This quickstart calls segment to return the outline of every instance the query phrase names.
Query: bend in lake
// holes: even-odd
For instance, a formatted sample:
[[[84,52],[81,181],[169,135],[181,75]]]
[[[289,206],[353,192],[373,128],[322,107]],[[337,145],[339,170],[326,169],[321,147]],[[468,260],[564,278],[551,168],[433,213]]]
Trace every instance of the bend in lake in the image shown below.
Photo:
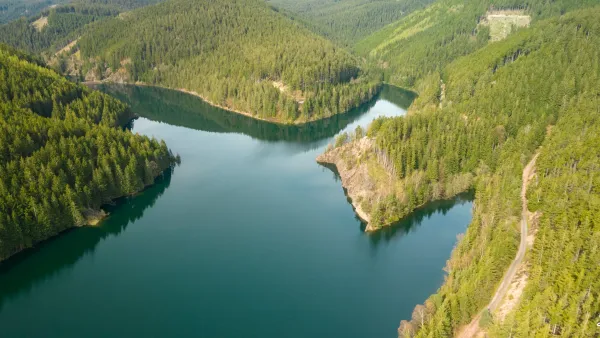
[[[455,199],[428,204],[397,224],[374,234],[364,234],[364,224],[357,218],[335,173],[314,161],[338,133],[366,126],[378,115],[403,115],[414,95],[386,85],[375,100],[355,110],[325,120],[297,126],[285,126],[256,120],[215,108],[190,95],[160,88],[104,85],[99,88],[129,103],[140,118],[133,122],[131,131],[165,140],[182,161],[179,166],[161,176],[154,185],[134,197],[120,200],[113,206],[106,206],[111,215],[97,227],[76,228],[0,264],[0,327],[6,336],[105,337],[117,332],[123,336],[290,337],[393,337],[400,318],[408,318],[416,303],[421,303],[443,283],[443,268],[460,233],[464,232],[471,218],[471,195],[461,195]]]

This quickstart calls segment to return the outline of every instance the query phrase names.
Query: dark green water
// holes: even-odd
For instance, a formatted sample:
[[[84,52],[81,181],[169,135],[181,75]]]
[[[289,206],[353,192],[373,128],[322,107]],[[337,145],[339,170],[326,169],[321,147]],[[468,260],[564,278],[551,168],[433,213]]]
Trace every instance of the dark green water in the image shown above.
[[[192,96],[156,88],[112,87],[103,89],[129,102],[141,118],[134,122],[132,131],[164,139],[172,150],[182,156],[182,164],[137,197],[124,200],[109,208],[112,215],[98,227],[72,230],[0,265],[0,337],[186,337],[395,337],[399,320],[409,317],[415,304],[422,302],[443,283],[443,268],[460,232],[464,232],[472,216],[469,196],[430,204],[395,226],[374,234],[365,234],[334,173],[316,163],[315,158],[340,130],[366,126],[376,115],[401,115],[412,100],[411,94],[387,86],[377,100],[349,114],[297,128],[260,122],[210,107]]]

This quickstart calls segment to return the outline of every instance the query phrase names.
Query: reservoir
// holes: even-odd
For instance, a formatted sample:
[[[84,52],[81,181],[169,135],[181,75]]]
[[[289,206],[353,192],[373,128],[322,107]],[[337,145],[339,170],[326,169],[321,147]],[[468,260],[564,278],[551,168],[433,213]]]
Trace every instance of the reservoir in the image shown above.
[[[132,132],[165,140],[174,153],[181,155],[182,164],[166,174],[144,192],[106,207],[111,215],[98,226],[74,229],[0,264],[0,325],[2,337],[262,337],[363,337],[396,337],[400,319],[409,319],[415,304],[422,303],[443,284],[443,269],[459,234],[464,232],[470,221],[472,205],[470,195],[428,204],[400,223],[368,235],[354,213],[334,172],[316,163],[315,159],[338,133],[366,126],[376,117],[404,115],[414,95],[387,85],[375,100],[349,113],[301,126],[285,126],[257,120],[211,107],[196,97],[167,89],[114,85],[99,88],[128,103],[140,118],[132,122]]]

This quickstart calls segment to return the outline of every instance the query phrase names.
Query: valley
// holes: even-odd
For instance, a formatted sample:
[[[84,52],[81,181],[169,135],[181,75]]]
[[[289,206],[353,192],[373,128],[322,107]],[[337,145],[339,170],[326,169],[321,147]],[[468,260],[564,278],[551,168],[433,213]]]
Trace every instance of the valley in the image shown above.
[[[7,336],[104,336],[110,332],[134,335],[305,337],[534,337],[596,337],[600,309],[599,169],[600,165],[600,7],[597,1],[433,0],[266,0],[78,0],[70,2],[0,1],[0,325]],[[30,314],[41,320],[36,326],[26,324]],[[60,314],[75,312],[75,324]]]

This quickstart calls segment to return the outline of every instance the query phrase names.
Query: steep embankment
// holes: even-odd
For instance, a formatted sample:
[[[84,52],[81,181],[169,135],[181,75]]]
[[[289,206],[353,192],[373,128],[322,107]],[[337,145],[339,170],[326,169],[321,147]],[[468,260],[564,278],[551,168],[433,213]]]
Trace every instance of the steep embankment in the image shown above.
[[[207,1],[175,0],[129,12],[127,16],[112,19],[89,28],[78,42],[88,79],[104,80],[118,73],[119,81],[132,83],[141,82],[194,92],[215,105],[265,119],[286,123],[311,121],[347,111],[372,98],[380,88],[378,74],[371,74],[364,68],[365,64],[341,48],[309,31],[296,22],[277,12],[260,0],[239,0]]]
[[[124,104],[106,95],[69,82],[52,71],[31,62],[28,57],[0,44],[0,261],[72,227],[97,222],[99,217],[104,217],[99,206],[116,198],[133,194],[153,183],[154,179],[175,163],[176,159],[163,142],[133,134],[121,127],[133,117],[131,110]]]
[[[363,131],[359,128],[352,135],[342,134],[336,140],[335,147],[328,148],[326,152],[317,157],[317,162],[326,165],[334,165],[336,170],[339,174],[343,186],[357,214],[367,225],[365,231],[376,231],[382,227],[391,225],[406,216],[417,208],[432,200],[436,200],[450,198],[468,189],[472,183],[472,175],[468,173],[454,175],[448,178],[448,183],[437,184],[432,188],[435,198],[415,197],[414,185],[425,180],[428,174],[421,171],[415,172],[406,177],[399,177],[395,167],[389,156],[377,146],[375,137],[363,136]],[[372,127],[368,134],[374,135]]]
[[[317,157],[317,162],[326,165],[334,165],[341,178],[342,185],[350,199],[356,213],[367,225],[366,231],[374,230],[371,224],[370,207],[368,201],[379,199],[382,192],[381,186],[377,189],[373,188],[379,184],[368,172],[375,170],[381,170],[377,162],[369,161],[364,157],[369,155],[372,151],[373,145],[373,141],[367,138],[363,138],[354,142],[346,144],[331,150]]]

